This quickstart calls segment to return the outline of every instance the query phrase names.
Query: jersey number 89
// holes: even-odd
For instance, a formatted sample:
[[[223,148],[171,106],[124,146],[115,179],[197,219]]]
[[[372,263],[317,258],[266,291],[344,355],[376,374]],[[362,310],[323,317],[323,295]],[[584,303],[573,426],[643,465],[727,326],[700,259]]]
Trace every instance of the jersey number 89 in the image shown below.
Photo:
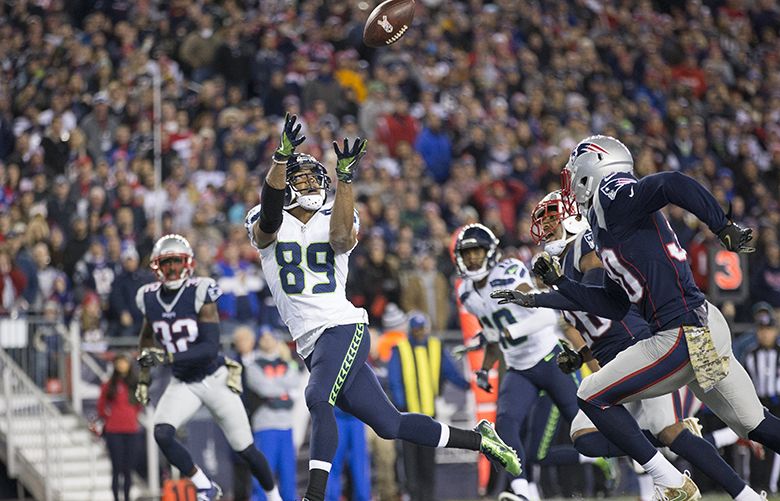
[[[305,287],[305,274],[302,267],[303,255],[301,245],[296,242],[278,242],[275,251],[276,260],[280,267],[279,276],[282,288],[288,295],[302,293]],[[336,288],[335,271],[335,254],[329,243],[325,242],[311,243],[306,250],[306,265],[311,272],[319,274],[325,274],[326,282],[319,283],[313,286],[312,293],[317,294],[334,292]]]

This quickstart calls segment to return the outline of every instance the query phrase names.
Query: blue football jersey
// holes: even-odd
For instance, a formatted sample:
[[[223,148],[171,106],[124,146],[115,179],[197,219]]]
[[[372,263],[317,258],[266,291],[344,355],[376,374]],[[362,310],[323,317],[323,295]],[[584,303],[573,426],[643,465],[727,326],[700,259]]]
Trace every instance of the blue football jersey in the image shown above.
[[[625,318],[621,321],[615,321],[592,314],[579,311],[563,311],[566,320],[577,328],[590,348],[594,357],[602,366],[614,359],[616,355],[638,341],[647,338],[652,334],[646,322],[640,315],[636,306],[632,306]],[[594,251],[593,237],[591,230],[585,230],[578,235],[564,256],[562,264],[563,273],[567,278],[580,283],[584,276],[579,265],[581,258]]]
[[[156,340],[169,353],[177,353],[186,351],[204,339],[199,335],[198,322],[198,315],[203,305],[216,302],[222,293],[214,280],[210,278],[191,278],[177,291],[164,291],[161,282],[150,283],[141,287],[138,291],[136,302],[152,329]],[[183,382],[199,381],[216,371],[225,362],[221,353],[207,360],[199,359],[191,361],[174,361],[171,366],[173,375]]]
[[[609,175],[603,179],[596,194],[589,215],[595,245],[609,277],[621,286],[653,331],[663,330],[680,326],[687,315],[704,303],[705,297],[695,284],[685,250],[681,248],[676,235],[659,209],[670,202],[669,193],[674,189],[665,187],[663,183],[674,178],[667,176],[650,176],[638,181],[632,174],[619,172]],[[684,205],[705,205],[703,200],[691,200]],[[699,194],[691,193],[691,198]]]

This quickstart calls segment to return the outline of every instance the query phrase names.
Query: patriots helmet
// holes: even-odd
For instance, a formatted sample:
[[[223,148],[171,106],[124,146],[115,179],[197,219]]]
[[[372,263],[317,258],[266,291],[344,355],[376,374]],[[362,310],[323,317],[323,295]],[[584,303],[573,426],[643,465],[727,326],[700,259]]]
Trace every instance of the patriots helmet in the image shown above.
[[[608,175],[617,172],[624,172],[633,173],[634,162],[631,154],[626,146],[621,142],[613,137],[602,135],[595,135],[583,139],[572,151],[568,161],[562,172],[561,177],[562,192],[565,197],[573,196],[578,206],[584,211],[590,208],[591,201],[602,179]]]
[[[286,166],[286,183],[284,209],[288,210],[299,206],[308,211],[318,211],[325,202],[331,181],[324,166],[312,156],[304,153],[295,153],[288,160]],[[311,185],[312,176],[317,184],[317,188]]]
[[[495,265],[500,257],[500,252],[498,249],[499,241],[491,230],[485,226],[477,223],[467,225],[461,228],[457,235],[453,252],[454,261],[459,274],[463,277],[477,281],[485,278]],[[477,270],[469,270],[463,256],[463,251],[472,248],[484,248],[486,252],[485,258]]]
[[[565,197],[561,190],[555,190],[546,195],[536,206],[532,214],[532,222],[530,231],[533,241],[537,244],[544,244],[545,251],[554,256],[560,255],[568,243],[572,241],[580,232],[589,228],[587,220],[577,209],[568,197]],[[557,232],[559,225],[563,229],[563,233]]]
[[[167,289],[178,289],[192,276],[195,265],[194,252],[189,242],[183,236],[176,234],[169,234],[160,238],[155,244],[152,251],[150,262],[150,266],[157,277]]]

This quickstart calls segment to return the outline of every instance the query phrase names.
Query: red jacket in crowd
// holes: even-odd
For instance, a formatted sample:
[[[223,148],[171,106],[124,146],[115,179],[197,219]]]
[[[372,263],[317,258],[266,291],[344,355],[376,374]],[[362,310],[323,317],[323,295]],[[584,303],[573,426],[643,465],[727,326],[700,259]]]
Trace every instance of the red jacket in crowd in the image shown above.
[[[139,431],[138,415],[142,408],[140,404],[134,404],[130,403],[130,396],[128,387],[126,383],[121,381],[117,381],[116,392],[113,399],[109,401],[107,397],[110,381],[103,384],[97,406],[97,410],[100,417],[104,422],[104,433],[135,433]]]

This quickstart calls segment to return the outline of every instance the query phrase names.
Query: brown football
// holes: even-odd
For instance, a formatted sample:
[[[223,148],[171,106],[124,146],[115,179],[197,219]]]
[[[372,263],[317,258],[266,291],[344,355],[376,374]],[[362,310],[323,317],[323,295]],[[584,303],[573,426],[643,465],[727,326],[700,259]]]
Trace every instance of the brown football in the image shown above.
[[[399,40],[410,27],[414,16],[415,6],[415,0],[386,0],[380,4],[372,11],[367,20],[364,29],[363,40],[366,45],[372,47],[380,47],[392,44]]]

